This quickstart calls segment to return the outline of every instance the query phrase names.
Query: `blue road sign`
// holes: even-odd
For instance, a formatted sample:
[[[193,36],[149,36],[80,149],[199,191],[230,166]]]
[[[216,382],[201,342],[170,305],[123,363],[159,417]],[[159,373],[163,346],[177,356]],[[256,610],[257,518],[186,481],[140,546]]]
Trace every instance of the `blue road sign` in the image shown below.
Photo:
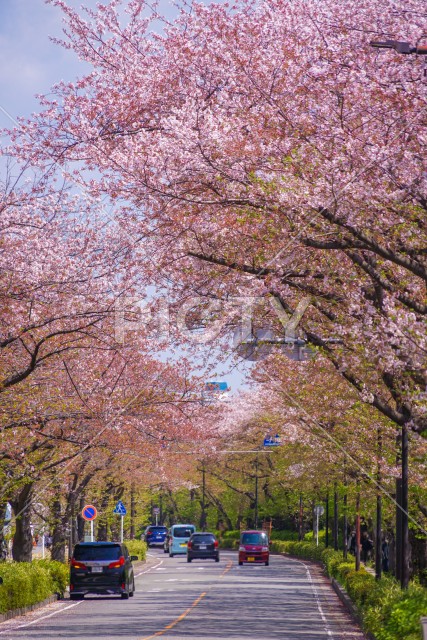
[[[91,505],[87,505],[83,508],[82,512],[82,516],[86,521],[90,521],[94,520],[97,516],[97,510],[95,506]]]
[[[226,382],[220,381],[222,382],[206,382],[205,385],[206,390],[214,392],[224,392],[229,390],[228,383]]]
[[[281,442],[279,434],[275,435],[277,436],[271,437],[266,437],[263,444],[265,447],[280,446]]]
[[[125,516],[127,513],[127,511],[125,506],[121,500],[119,500],[116,505],[113,511],[113,513],[121,516]]]

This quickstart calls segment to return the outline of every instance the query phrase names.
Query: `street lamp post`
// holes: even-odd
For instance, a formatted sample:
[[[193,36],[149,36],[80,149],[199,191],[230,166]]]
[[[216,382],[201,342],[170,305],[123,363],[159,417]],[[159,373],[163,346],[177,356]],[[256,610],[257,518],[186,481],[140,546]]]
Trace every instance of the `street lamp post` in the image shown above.
[[[397,558],[396,565],[396,576],[400,581],[402,588],[407,589],[409,582],[409,532],[408,503],[408,479],[409,471],[408,448],[408,426],[406,420],[401,427],[400,440],[400,450],[401,478],[396,478],[396,496],[397,500],[396,521],[396,554]],[[371,41],[370,46],[380,49],[391,49],[400,54],[407,55],[423,55],[427,56],[427,44],[421,45],[417,43],[414,47],[409,42],[386,39],[385,41]],[[377,527],[380,522],[381,510],[380,500],[377,504]],[[424,70],[424,76],[427,76],[427,64]],[[377,578],[380,574],[380,569],[378,565],[377,570]],[[378,526],[377,539],[379,536],[380,529]],[[427,38],[425,34],[421,38]],[[376,553],[379,554],[379,546]]]
[[[375,48],[388,49],[392,49],[400,54],[406,54],[427,55],[427,45],[419,45],[413,46],[408,42],[392,40],[387,40],[383,41],[371,41],[369,45]]]

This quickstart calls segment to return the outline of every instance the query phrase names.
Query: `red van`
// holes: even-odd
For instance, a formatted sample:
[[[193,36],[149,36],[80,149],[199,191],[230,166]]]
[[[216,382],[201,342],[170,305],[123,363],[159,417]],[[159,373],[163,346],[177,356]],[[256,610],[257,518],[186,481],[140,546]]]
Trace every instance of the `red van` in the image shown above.
[[[248,530],[241,533],[239,548],[239,563],[240,567],[244,563],[262,563],[268,566],[269,564],[269,541],[266,532],[254,530]]]

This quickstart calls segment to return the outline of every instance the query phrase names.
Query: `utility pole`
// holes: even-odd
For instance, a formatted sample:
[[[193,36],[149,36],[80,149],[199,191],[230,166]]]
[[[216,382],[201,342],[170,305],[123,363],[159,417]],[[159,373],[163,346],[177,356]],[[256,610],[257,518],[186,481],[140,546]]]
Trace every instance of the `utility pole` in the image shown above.
[[[325,501],[325,518],[326,522],[325,535],[325,547],[328,548],[329,546],[329,490],[327,490]]]
[[[201,529],[205,531],[206,525],[206,520],[205,503],[206,485],[206,481],[205,474],[206,474],[204,461],[203,460],[202,467],[202,502],[201,525]]]
[[[378,457],[377,470],[377,484],[376,509],[376,527],[375,550],[375,574],[376,580],[380,580],[382,573],[382,508],[381,483],[382,479],[381,468],[382,442],[382,435],[381,428],[378,426],[377,435],[378,450],[377,453]]]
[[[355,561],[355,567],[356,571],[360,570],[361,555],[360,552],[361,543],[360,516],[360,482],[358,478],[357,483],[356,506],[356,538]]]
[[[255,478],[255,519],[254,517],[255,523],[255,529],[258,529],[258,455],[257,453],[255,464],[256,473]]]

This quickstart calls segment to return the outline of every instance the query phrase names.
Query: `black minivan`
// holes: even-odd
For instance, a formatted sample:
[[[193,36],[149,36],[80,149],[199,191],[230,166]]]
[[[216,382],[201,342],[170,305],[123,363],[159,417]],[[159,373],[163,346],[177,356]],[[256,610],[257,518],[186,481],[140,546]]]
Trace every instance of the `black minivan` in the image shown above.
[[[132,561],[137,560],[138,556],[129,556],[128,550],[124,544],[113,542],[85,542],[76,545],[70,563],[70,600],[82,599],[87,593],[108,595],[113,594],[120,594],[122,598],[126,599],[134,595],[135,587],[133,566]]]

